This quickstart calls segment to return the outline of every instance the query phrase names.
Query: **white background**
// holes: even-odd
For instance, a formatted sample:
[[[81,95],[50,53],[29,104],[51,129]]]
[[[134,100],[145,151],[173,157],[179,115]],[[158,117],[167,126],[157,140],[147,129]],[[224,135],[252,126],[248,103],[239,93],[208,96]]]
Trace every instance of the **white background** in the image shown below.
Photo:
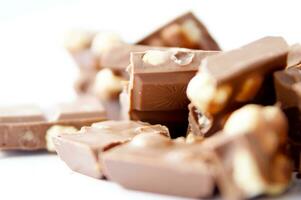
[[[248,1],[186,0],[163,0],[159,1],[127,0],[94,1],[90,0],[0,0],[0,105],[34,103],[44,106],[63,101],[69,101],[74,98],[73,84],[77,71],[72,60],[64,50],[62,46],[62,39],[65,31],[71,28],[90,28],[98,30],[117,31],[127,42],[134,42],[161,24],[190,9],[208,26],[209,30],[219,43],[223,49],[230,49],[267,35],[279,35],[285,37],[290,44],[301,41],[300,11],[301,1],[274,1],[252,0]],[[0,199],[52,199],[171,199],[175,197],[168,197],[124,190],[112,183],[97,180],[71,172],[56,156],[43,153],[0,153]],[[300,199],[297,193],[290,192],[291,199]],[[292,190],[299,190],[295,185]]]

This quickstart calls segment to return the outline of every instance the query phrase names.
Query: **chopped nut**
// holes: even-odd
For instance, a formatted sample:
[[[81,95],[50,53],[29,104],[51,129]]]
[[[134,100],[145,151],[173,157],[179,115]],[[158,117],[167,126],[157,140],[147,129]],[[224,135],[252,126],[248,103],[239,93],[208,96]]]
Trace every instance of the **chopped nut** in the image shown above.
[[[48,129],[45,137],[46,141],[46,146],[48,151],[51,152],[55,152],[55,146],[52,138],[59,135],[63,133],[66,134],[75,134],[77,133],[77,129],[76,128],[72,126],[68,126],[54,125]]]
[[[144,54],[143,59],[144,62],[155,66],[158,65],[163,64],[167,61],[169,60],[170,54],[169,52],[157,50],[149,50]]]
[[[101,53],[108,50],[114,46],[123,44],[124,43],[120,36],[114,33],[98,33],[94,38],[92,42],[91,49],[92,52],[96,55],[101,55]]]
[[[240,89],[240,91],[238,91],[238,95],[235,98],[236,101],[241,102],[245,102],[253,98],[257,93],[261,86],[263,81],[263,77],[259,75],[252,75],[247,78],[246,79],[242,85]]]
[[[190,19],[191,20],[186,20],[182,25],[181,27],[183,32],[189,40],[193,43],[198,43],[200,40],[202,36],[202,33],[200,29],[196,23],[196,22]]]
[[[72,51],[76,51],[91,47],[90,46],[92,41],[94,34],[93,32],[86,31],[74,30],[66,33],[64,44],[64,45],[68,50]]]
[[[19,143],[21,146],[22,147],[31,147],[33,148],[38,146],[40,142],[39,138],[37,136],[36,137],[32,131],[26,131],[22,136],[19,141]]]
[[[251,198],[263,193],[264,193],[266,186],[266,184],[261,175],[259,171],[258,166],[256,162],[252,157],[249,152],[243,149],[239,149],[234,153],[233,160],[233,179],[237,185],[245,194],[249,198]]]
[[[108,100],[118,98],[118,96],[122,90],[123,86],[122,82],[125,80],[121,77],[114,74],[111,70],[106,68],[101,70],[97,73],[93,84],[92,91],[92,92],[102,100]]]
[[[131,144],[132,146],[137,147],[154,147],[167,146],[172,144],[171,140],[167,137],[157,133],[153,133],[149,132],[150,133],[145,133],[139,134],[132,139]]]
[[[213,114],[216,113],[222,109],[223,109],[230,96],[231,96],[232,90],[231,86],[227,85],[222,85],[218,87],[216,85],[214,81],[208,74],[204,72],[199,72],[196,76],[192,78],[188,85],[187,90],[187,95],[193,104],[195,106],[203,113],[209,113]]]

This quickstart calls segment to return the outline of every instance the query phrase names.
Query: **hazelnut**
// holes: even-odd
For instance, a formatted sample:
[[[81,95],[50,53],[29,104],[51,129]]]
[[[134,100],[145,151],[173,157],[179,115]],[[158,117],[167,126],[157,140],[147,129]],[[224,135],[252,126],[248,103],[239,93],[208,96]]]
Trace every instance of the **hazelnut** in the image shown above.
[[[92,42],[91,49],[92,53],[96,55],[101,55],[102,53],[103,52],[108,50],[114,46],[124,44],[123,40],[122,40],[118,34],[112,33],[106,33],[102,32],[104,33],[98,33],[94,38]]]
[[[226,123],[224,127],[224,130],[226,134],[236,135],[237,134],[243,134],[256,131],[257,129],[262,128],[264,122],[262,120],[262,115],[261,109],[262,107],[257,105],[249,104],[237,110],[231,114]]]
[[[267,106],[263,108],[263,114],[265,119],[270,123],[270,127],[273,128],[273,131],[278,133],[279,141],[281,145],[285,145],[286,143],[288,128],[288,122],[286,117],[279,107],[275,106]]]
[[[243,83],[238,92],[237,96],[235,98],[236,101],[241,102],[245,102],[253,98],[257,93],[261,86],[263,81],[263,77],[259,75],[252,75],[247,78],[246,79]]]
[[[89,48],[93,39],[94,35],[94,33],[92,32],[81,30],[74,30],[66,33],[65,39],[64,42],[64,46],[70,51],[76,51],[84,49]]]
[[[198,43],[200,40],[202,36],[202,33],[200,29],[194,20],[188,19],[190,20],[186,20],[181,26],[182,30],[185,35],[189,40],[192,43]]]
[[[92,90],[92,92],[102,100],[108,100],[116,98],[118,98],[118,96],[122,90],[123,86],[122,82],[123,82],[124,79],[121,77],[116,75],[109,69],[105,68],[105,69],[100,70],[96,75],[93,85]]]
[[[63,133],[64,134],[73,134],[77,133],[77,129],[76,128],[72,126],[67,126],[56,125],[52,126],[47,130],[45,138],[46,140],[46,147],[49,152],[55,152],[55,146],[53,142],[53,137],[57,136]]]
[[[157,65],[163,64],[168,61],[170,57],[170,53],[166,51],[154,50],[148,50],[144,55],[142,59],[143,59],[143,62],[156,66]]]
[[[198,74],[191,79],[188,85],[187,90],[187,95],[193,104],[200,112],[205,113],[215,114],[216,113],[223,109],[226,103],[230,97],[232,93],[232,87],[228,85],[222,85],[217,87],[214,80],[210,77],[210,75],[204,72],[199,72]]]
[[[250,153],[245,149],[240,149],[236,151],[235,152],[233,158],[233,171],[232,175],[233,179],[236,184],[243,192],[246,196],[247,198],[251,198],[259,195],[264,193],[266,186],[266,184],[263,178],[260,173],[257,162],[255,160]]]
[[[20,137],[19,142],[20,146],[23,147],[30,147],[35,148],[33,147],[38,147],[38,146],[40,142],[39,138],[31,131],[27,130],[29,131],[27,131]]]
[[[135,136],[130,143],[131,146],[136,147],[150,147],[154,148],[157,147],[161,147],[168,146],[172,144],[171,140],[167,137],[157,133],[150,132],[148,133],[142,133]]]

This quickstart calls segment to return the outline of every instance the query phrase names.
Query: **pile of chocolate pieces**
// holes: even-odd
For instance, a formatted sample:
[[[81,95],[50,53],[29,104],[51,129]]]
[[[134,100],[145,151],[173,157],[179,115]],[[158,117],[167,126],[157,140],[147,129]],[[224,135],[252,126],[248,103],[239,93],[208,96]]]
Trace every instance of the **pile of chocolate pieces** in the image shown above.
[[[5,150],[31,150],[46,149],[52,152],[56,151],[62,160],[74,171],[96,178],[105,178],[129,189],[194,198],[208,198],[219,194],[225,199],[237,200],[258,197],[264,195],[279,195],[285,193],[290,188],[293,178],[301,172],[300,160],[301,150],[301,44],[289,46],[283,38],[269,36],[229,51],[222,51],[201,22],[190,12],[168,23],[135,44],[129,44],[122,41],[118,35],[83,31],[71,32],[66,41],[66,47],[78,65],[81,75],[74,86],[79,95],[79,101],[58,106],[57,112],[44,113],[36,107],[28,106],[2,109],[0,120],[0,149]]]

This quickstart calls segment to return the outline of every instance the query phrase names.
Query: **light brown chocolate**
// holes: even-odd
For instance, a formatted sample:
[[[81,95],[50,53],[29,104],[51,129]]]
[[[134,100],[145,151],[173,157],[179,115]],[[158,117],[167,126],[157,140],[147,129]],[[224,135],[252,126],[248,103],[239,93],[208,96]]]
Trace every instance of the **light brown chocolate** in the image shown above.
[[[168,129],[164,127],[159,125],[153,126],[147,123],[138,122],[132,121],[106,121],[102,122],[96,123],[89,127],[84,127],[78,132],[74,134],[62,134],[54,138],[54,143],[58,154],[63,161],[73,170],[80,173],[96,178],[103,178],[103,168],[102,164],[100,160],[104,152],[115,146],[123,143],[128,141],[136,135],[144,132],[148,132],[165,135],[165,137],[169,135]]]
[[[180,47],[185,48],[205,50],[220,50],[218,45],[209,33],[207,29],[197,17],[193,13],[189,12],[180,16],[163,26],[159,28],[155,31],[137,42],[138,44],[154,46]]]
[[[75,103],[61,105],[56,111],[54,115],[50,117],[37,108],[33,108],[32,106],[16,107],[10,108],[12,109],[5,108],[5,112],[1,113],[0,118],[2,122],[0,124],[0,150],[23,150],[30,151],[42,149],[46,149],[49,144],[47,132],[52,126],[69,127],[74,127],[74,129],[78,129],[84,126],[86,126],[98,121],[102,121],[106,119],[105,111],[101,105],[97,102],[91,103],[92,101],[85,99]],[[94,111],[83,109],[85,106],[84,102],[89,102],[89,107]],[[9,115],[10,116],[9,121],[7,120]]]
[[[215,186],[215,182],[206,162],[206,156],[202,154],[202,149],[200,144],[187,144],[183,141],[172,141],[162,135],[151,133],[143,133],[134,137],[130,142],[107,151],[102,157],[105,174],[109,180],[116,182],[126,188],[131,189],[164,194],[195,198],[205,197],[209,197],[213,195]]]
[[[187,107],[189,102],[186,96],[186,88],[189,81],[195,74],[202,59],[209,55],[215,54],[219,52],[205,51],[195,51],[184,49],[178,49],[177,48],[164,51],[152,50],[141,53],[133,53],[131,59],[131,63],[129,67],[130,79],[128,84],[121,96],[122,108],[125,118],[146,121],[152,123],[159,123],[168,126],[171,131],[172,137],[181,136],[186,135],[188,111]],[[177,126],[178,134],[176,130],[173,126]]]

